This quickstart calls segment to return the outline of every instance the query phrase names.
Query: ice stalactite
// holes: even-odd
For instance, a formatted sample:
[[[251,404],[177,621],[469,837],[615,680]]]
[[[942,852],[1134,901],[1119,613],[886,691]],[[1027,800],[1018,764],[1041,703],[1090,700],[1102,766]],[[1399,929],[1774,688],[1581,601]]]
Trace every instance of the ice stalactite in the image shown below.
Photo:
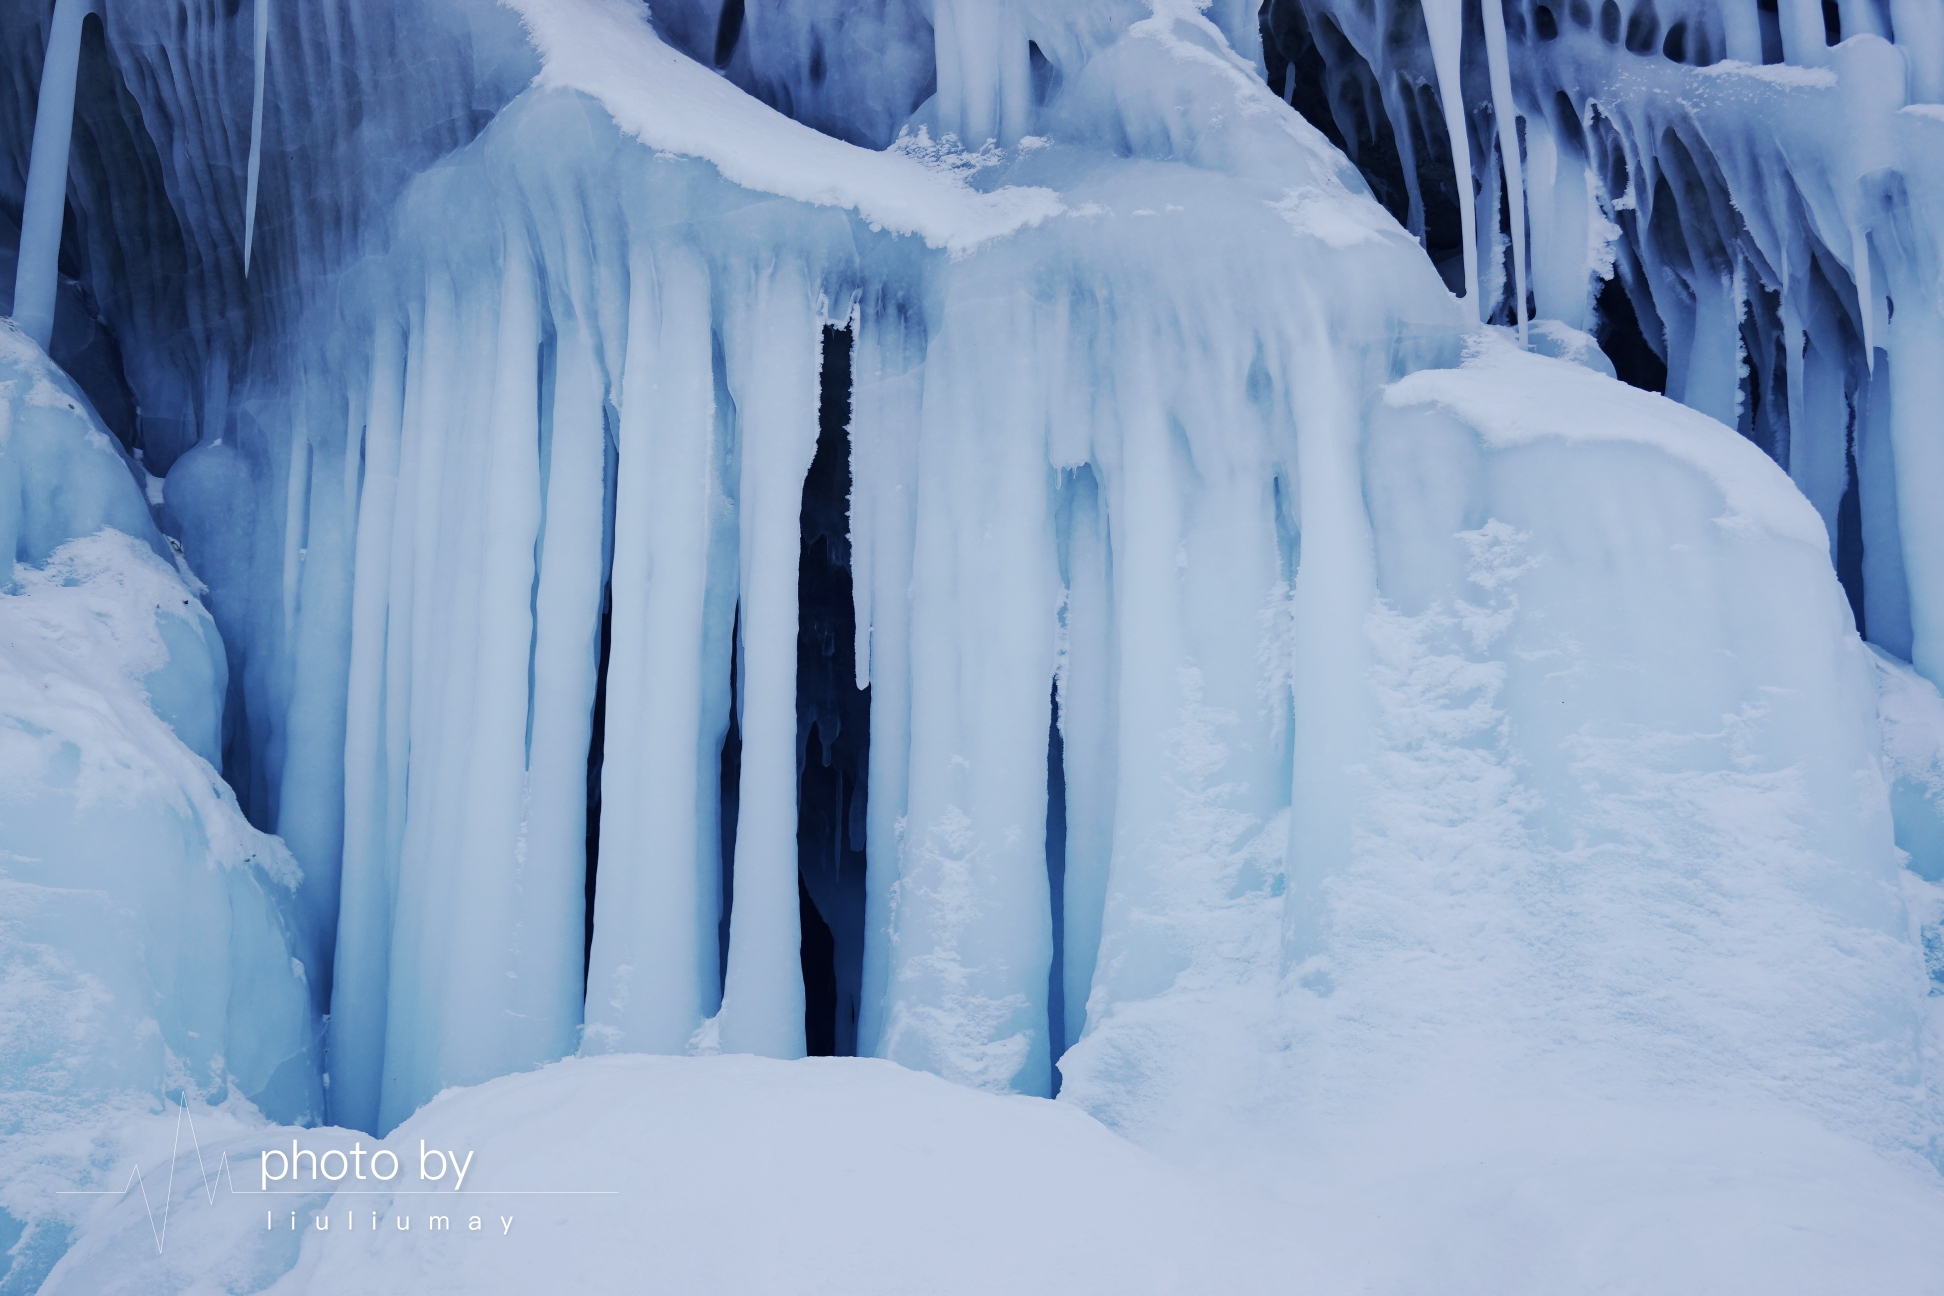
[[[1058,675],[1065,823],[1063,850],[1063,960],[1064,1037],[1054,1042],[1061,1054],[1078,1040],[1087,1023],[1087,1005],[1098,960],[1111,861],[1117,784],[1117,657],[1113,651],[1115,587],[1112,552],[1099,480],[1091,466],[1081,466],[1063,481],[1060,505],[1061,574],[1064,584],[1062,655]]]
[[[716,931],[717,789],[710,778],[723,737],[729,698],[727,637],[735,599],[723,597],[723,572],[735,564],[736,540],[722,525],[736,489],[737,448],[724,437],[734,411],[716,407],[717,366],[710,355],[710,285],[707,267],[694,250],[676,245],[640,251],[630,266],[628,342],[619,428],[613,587],[614,625],[608,672],[607,714],[627,722],[610,724],[602,747],[602,860],[588,977],[588,1046],[621,1051],[680,1052],[720,1001]]]
[[[270,0],[255,0],[254,12],[253,45],[254,84],[245,205],[245,230],[243,246],[243,274],[248,275],[254,239],[260,178],[263,117],[266,82]]]
[[[1027,131],[1031,113],[1032,82],[1026,38],[1017,5],[1011,0],[943,0],[935,6],[933,20],[937,43],[938,129],[976,147],[988,139],[1011,146]]]
[[[1462,231],[1464,299],[1482,319],[1491,310],[1479,297],[1479,281],[1477,220],[1468,130],[1464,113],[1461,71],[1463,24],[1463,0],[1425,0],[1423,15],[1437,77],[1439,97],[1455,172]]]
[[[43,63],[30,164],[22,206],[21,233],[14,291],[13,316],[27,336],[44,349],[50,345],[53,334],[60,244],[67,198],[68,166],[83,24],[88,17],[98,14],[98,0],[56,0]]]
[[[1506,34],[1503,9],[1499,4],[1487,3],[1482,7],[1493,112],[1499,146],[1500,165],[1505,178],[1514,270],[1514,317],[1523,343],[1526,339],[1528,306],[1527,289],[1526,187],[1518,116],[1511,87]]]
[[[910,757],[905,834],[899,850],[882,1055],[978,1087],[1046,1092],[1052,1074],[1044,1011],[1052,940],[1044,854],[1045,766],[1057,583],[1041,413],[1026,382],[992,385],[989,340],[1031,335],[1025,303],[1003,297],[993,302],[968,289],[949,335],[935,337],[926,364],[917,471],[913,568],[942,577],[913,585],[910,630]],[[981,424],[1004,432],[989,440],[969,433]],[[980,626],[977,652],[963,637]]]
[[[850,431],[853,453],[850,543],[857,626],[857,683],[871,688],[871,744],[868,770],[867,855],[880,866],[866,869],[865,922],[867,932],[890,931],[897,860],[905,830],[911,747],[911,628],[917,475],[917,439],[909,434],[921,415],[926,336],[920,305],[892,289],[882,288],[860,301],[853,352]],[[857,1048],[861,1055],[877,1054],[884,1027],[883,1011],[891,975],[891,950],[887,941],[867,940],[862,963]]]
[[[740,599],[739,690],[742,754],[728,958],[718,1030],[724,1049],[788,1058],[805,1054],[797,872],[797,732],[795,699],[800,500],[816,446],[821,327],[806,267],[781,259],[771,265],[755,264],[732,289],[733,313],[724,328],[727,387],[737,406]]]

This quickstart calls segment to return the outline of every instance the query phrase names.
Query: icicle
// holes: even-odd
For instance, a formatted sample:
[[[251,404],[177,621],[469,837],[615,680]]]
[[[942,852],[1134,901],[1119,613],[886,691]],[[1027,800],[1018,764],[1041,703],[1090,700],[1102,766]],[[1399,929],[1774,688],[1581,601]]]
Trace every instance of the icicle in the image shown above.
[[[299,586],[309,503],[313,451],[307,431],[300,423],[292,436],[285,504],[285,533],[283,549],[283,631],[287,637],[294,633],[297,614]]]
[[[1850,266],[1858,301],[1866,369],[1874,370],[1878,335],[1879,292],[1876,288],[1869,233],[1872,214],[1864,201],[1863,176],[1900,165],[1895,124],[1897,112],[1907,104],[1907,59],[1878,36],[1865,39],[1847,39],[1831,53],[1837,72],[1849,130],[1843,157],[1849,202],[1845,213],[1850,243]]]
[[[67,176],[82,29],[86,16],[99,13],[98,0],[56,0],[43,67],[27,183],[24,194],[13,306],[15,322],[44,350],[51,345],[58,285],[58,259],[66,200]]]
[[[723,330],[729,383],[740,421],[741,713],[742,755],[729,954],[720,1021],[721,1049],[788,1058],[804,1055],[804,996],[800,957],[796,824],[797,771],[795,690],[800,497],[817,438],[820,331],[811,309],[811,290],[802,267],[785,262],[759,269],[734,295],[738,308]]]
[[[1561,320],[1575,329],[1586,329],[1590,285],[1595,272],[1590,264],[1589,219],[1591,208],[1587,169],[1577,152],[1561,145],[1549,121],[1528,118],[1526,144],[1530,164],[1527,181],[1530,199],[1531,249],[1530,277],[1536,313],[1540,318]]]
[[[1721,0],[1720,10],[1727,59],[1760,66],[1763,61],[1762,41],[1757,0]]]
[[[680,1053],[717,1002],[720,845],[718,759],[727,720],[728,623],[733,616],[733,537],[720,534],[729,518],[716,442],[709,273],[694,249],[674,246],[637,254],[633,269],[618,462],[611,640],[602,778],[602,843],[589,974],[587,1051]],[[760,908],[761,891],[752,885],[751,908]],[[736,888],[737,913],[746,897]]]
[[[1423,10],[1437,77],[1440,103],[1447,129],[1455,172],[1462,227],[1465,297],[1475,314],[1483,320],[1488,310],[1480,300],[1475,198],[1461,77],[1463,0],[1426,0]]]
[[[1686,346],[1677,348],[1670,337],[1668,395],[1734,429],[1738,424],[1743,353],[1740,320],[1744,302],[1742,272],[1739,265],[1733,274],[1717,276],[1699,267],[1692,285],[1695,297],[1692,315],[1692,335]]]
[[[1828,61],[1828,48],[1821,0],[1779,0],[1780,29],[1786,62],[1803,66],[1820,66]]]
[[[1486,0],[1482,7],[1489,72],[1509,210],[1515,277],[1515,315],[1521,344],[1525,344],[1527,329],[1526,197],[1516,110],[1512,94],[1504,19],[1499,0]]]
[[[1887,38],[1888,34],[1883,24],[1876,0],[1839,0],[1840,31],[1844,41],[1856,35],[1867,34]]]
[[[1889,322],[1891,433],[1898,517],[1909,596],[1912,665],[1933,683],[1944,684],[1944,510],[1936,505],[1944,486],[1944,439],[1936,435],[1937,412],[1944,407],[1944,320],[1929,284],[1912,281],[1890,285],[1898,307]]]
[[[925,337],[911,305],[896,299],[869,304],[860,312],[853,370],[851,439],[853,450],[852,534],[854,577],[859,595],[859,666],[871,688],[871,736],[867,810],[866,937],[861,983],[858,1049],[859,1055],[879,1054],[890,973],[893,888],[897,878],[909,772],[911,707],[910,638],[918,427],[921,419]]]
[[[991,139],[1006,147],[1016,143],[1029,127],[1031,112],[1031,74],[1026,36],[1012,0],[938,0],[934,17],[938,120],[942,131],[957,135],[965,146],[975,150]]]
[[[329,1046],[332,1060],[331,1117],[338,1124],[371,1131],[377,1125],[381,1084],[393,883],[389,866],[388,756],[385,727],[386,688],[389,588],[402,546],[395,544],[406,364],[405,343],[395,326],[381,325],[374,341],[365,442],[366,461],[354,554],[350,657],[346,706],[344,840]]]
[[[1328,925],[1325,883],[1351,862],[1353,837],[1353,771],[1371,740],[1368,645],[1363,629],[1376,589],[1375,558],[1359,452],[1363,439],[1354,379],[1332,355],[1327,325],[1319,319],[1312,329],[1313,340],[1298,353],[1319,357],[1315,372],[1296,378],[1306,396],[1298,411],[1297,476],[1301,541],[1293,601],[1295,750],[1283,928],[1285,967],[1296,968],[1323,951]]]
[[[1047,1011],[1053,935],[1044,839],[1058,585],[1042,379],[1034,362],[1032,298],[990,293],[974,278],[949,296],[926,363],[916,514],[911,646],[911,747],[908,824],[901,852],[888,1006],[880,1054],[979,1089],[1047,1094],[1052,1080]],[[1005,367],[1007,382],[989,380]]]
[[[1912,103],[1944,103],[1944,6],[1933,0],[1890,0],[1891,20],[1897,46],[1906,60],[1909,96]]]
[[[1094,470],[1082,467],[1073,484],[1067,530],[1067,664],[1061,680],[1061,723],[1066,765],[1067,829],[1064,899],[1064,950],[1065,1038],[1054,1042],[1056,1054],[1071,1046],[1084,1031],[1099,950],[1113,848],[1117,776],[1117,676],[1113,600],[1114,573],[1108,540],[1106,512]]]
[[[533,907],[532,929],[547,939],[523,949],[517,985],[509,987],[509,1001],[544,1025],[551,1036],[534,1041],[542,1053],[555,1057],[572,1050],[582,1011],[587,821],[587,768],[597,683],[604,560],[606,437],[603,413],[604,388],[585,332],[572,320],[559,327],[549,429],[544,446],[544,508],[534,612],[534,636],[526,799],[523,890]]]
[[[254,92],[247,178],[244,274],[247,279],[250,266],[258,198],[266,73],[269,0],[255,0],[253,41],[254,59]]]
[[[498,304],[461,295],[457,284],[434,275],[426,294],[416,402],[406,428],[410,465],[409,540],[398,545],[411,576],[394,580],[393,619],[402,632],[389,648],[388,695],[404,699],[387,728],[393,784],[388,800],[398,831],[389,864],[394,886],[379,1131],[391,1129],[433,1094],[439,1039],[425,1030],[426,1007],[437,1003],[440,975],[453,938],[448,916],[449,892],[461,875],[455,863],[462,824],[466,753],[471,743],[476,612],[482,455],[472,452],[462,433],[486,422],[488,401],[472,375],[493,370],[489,328]]]
[[[573,1025],[560,981],[563,966],[582,952],[584,874],[570,871],[557,839],[538,844],[528,835],[528,749],[537,715],[531,706],[536,636],[535,596],[542,515],[539,408],[540,290],[523,221],[507,233],[496,315],[497,334],[477,353],[492,360],[489,408],[469,424],[484,436],[468,439],[477,486],[465,532],[478,540],[449,546],[471,558],[460,570],[452,630],[471,641],[451,650],[456,684],[446,722],[462,714],[469,723],[464,745],[448,748],[441,771],[444,821],[441,932],[465,933],[445,947],[424,1000],[436,1025],[421,1020],[421,1033],[437,1040],[417,1101],[450,1084],[467,1084],[556,1059],[572,1047]]]

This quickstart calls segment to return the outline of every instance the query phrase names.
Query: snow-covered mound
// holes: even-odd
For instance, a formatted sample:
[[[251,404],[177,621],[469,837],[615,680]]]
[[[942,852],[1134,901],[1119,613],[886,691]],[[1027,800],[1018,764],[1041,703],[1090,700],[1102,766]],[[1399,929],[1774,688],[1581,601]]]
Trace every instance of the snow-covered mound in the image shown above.
[[[656,1290],[702,1293],[1153,1293],[1327,1291],[1472,1293],[1499,1296],[1594,1290],[1812,1294],[1843,1289],[1861,1272],[1874,1292],[1933,1292],[1944,1255],[1944,1195],[1925,1172],[1771,1110],[1509,1100],[1483,1111],[1442,1085],[1424,1093],[1412,1119],[1265,1155],[1244,1178],[1182,1171],[1136,1149],[1062,1102],[979,1093],[876,1060],[614,1057],[574,1060],[441,1095],[384,1140],[342,1129],[245,1128],[224,1115],[201,1115],[195,1142],[171,1112],[127,1128],[121,1146],[153,1186],[168,1181],[168,1150],[180,1139],[165,1247],[160,1196],[98,1199],[44,1296],[267,1291],[275,1295]],[[297,1147],[295,1184],[283,1157]]]
[[[286,916],[298,871],[279,841],[250,828],[217,772],[226,671],[222,645],[186,570],[154,527],[130,464],[70,381],[8,320],[0,320],[0,548],[12,565],[0,592],[0,1163],[0,1219],[31,1227],[7,1240],[23,1275],[57,1255],[70,1200],[52,1194],[89,1176],[92,1134],[124,1109],[150,1107],[165,1091],[201,1103],[240,1093],[283,1120],[313,1118],[322,1111],[316,1015],[301,943]]]

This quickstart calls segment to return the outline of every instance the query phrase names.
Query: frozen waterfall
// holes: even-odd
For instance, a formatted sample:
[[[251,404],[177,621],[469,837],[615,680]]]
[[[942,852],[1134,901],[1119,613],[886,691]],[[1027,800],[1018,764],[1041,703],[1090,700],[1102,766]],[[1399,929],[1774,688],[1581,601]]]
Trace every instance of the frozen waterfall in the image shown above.
[[[1944,1009],[1944,436],[1944,23],[1931,0],[1375,0],[656,0],[58,3],[0,15],[0,244],[19,245],[0,367],[0,536],[17,536],[0,614],[44,637],[0,658],[10,778],[0,817],[0,881],[36,925],[0,935],[7,976],[86,942],[59,886],[99,889],[147,952],[96,973],[114,1012],[75,1029],[90,1070],[52,1067],[56,991],[26,1028],[0,1022],[10,1084],[52,1110],[84,1093],[242,1095],[271,1117],[389,1134],[439,1094],[573,1056],[856,1053],[996,1093],[1053,1096],[1162,1151],[1379,1127],[1427,1086],[1488,1124],[1529,1099],[1786,1111],[1869,1147],[1938,1159]],[[138,1061],[110,1041],[152,1014]],[[151,867],[124,862],[154,832],[168,843]]]

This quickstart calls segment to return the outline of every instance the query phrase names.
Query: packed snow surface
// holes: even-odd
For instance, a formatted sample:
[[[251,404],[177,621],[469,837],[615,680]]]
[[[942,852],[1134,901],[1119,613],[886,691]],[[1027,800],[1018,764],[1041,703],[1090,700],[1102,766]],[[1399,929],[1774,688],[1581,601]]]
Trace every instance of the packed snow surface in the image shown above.
[[[1934,1292],[1944,1255],[1944,1195],[1924,1172],[1767,1109],[1589,1104],[1557,1099],[1477,1108],[1443,1084],[1418,1095],[1410,1120],[1346,1131],[1221,1176],[1175,1167],[1133,1147],[1066,1103],[980,1093],[876,1060],[618,1057],[574,1060],[442,1095],[383,1140],[337,1128],[290,1129],[203,1109],[193,1139],[174,1110],[123,1120],[98,1172],[117,1187],[136,1158],[150,1186],[168,1182],[168,1152],[180,1138],[166,1244],[158,1254],[161,1194],[98,1199],[75,1246],[42,1288],[46,1296],[265,1290],[276,1295],[646,1290],[706,1293],[1153,1293],[1317,1291],[1507,1293],[1614,1290],[1808,1294],[1842,1289],[1864,1272],[1873,1291]],[[294,1188],[280,1159],[293,1143],[345,1178],[334,1193],[301,1156]],[[381,1149],[397,1157],[396,1192],[372,1179]],[[328,1154],[360,1152],[361,1183]]]

